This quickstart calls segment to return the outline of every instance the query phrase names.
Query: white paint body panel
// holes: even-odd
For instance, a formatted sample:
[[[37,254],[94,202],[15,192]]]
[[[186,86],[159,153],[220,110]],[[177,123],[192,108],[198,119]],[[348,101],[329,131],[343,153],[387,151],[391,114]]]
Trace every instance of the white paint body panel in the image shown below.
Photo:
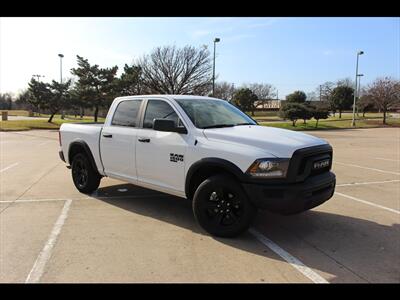
[[[99,140],[101,131],[102,131],[103,124],[75,124],[63,123],[60,128],[62,145],[62,150],[67,163],[71,164],[68,158],[69,145],[73,142],[81,140],[85,142],[89,147],[91,151],[99,171],[101,175],[105,175],[103,171],[103,167],[100,156]]]
[[[107,176],[135,181],[137,180],[136,163],[136,150],[135,152],[138,129],[119,126],[105,126],[100,136],[100,149],[104,171]],[[113,138],[107,138],[103,136],[107,134],[111,134]]]
[[[251,147],[258,148],[263,151],[266,151],[277,157],[284,158],[290,158],[294,151],[301,148],[326,144],[326,142],[316,137],[306,134],[298,132],[271,127],[261,126],[237,126],[233,127],[209,129],[204,130],[204,135],[210,140],[225,143],[243,145],[247,145]]]
[[[102,130],[102,124],[64,124],[60,127],[62,143],[62,149],[68,164],[68,145],[74,141],[81,140],[86,142],[91,150],[100,174],[119,179],[145,187],[175,195],[185,197],[185,179],[190,166],[204,158],[219,158],[230,161],[245,172],[256,159],[272,157],[290,158],[297,149],[326,144],[325,140],[306,134],[283,129],[261,126],[248,125],[213,129],[200,129],[195,127],[183,110],[174,99],[179,98],[202,98],[198,96],[168,95],[148,95],[116,98],[110,108]],[[189,133],[183,134],[155,131],[151,129],[135,128],[123,128],[111,125],[111,120],[118,102],[133,99],[159,99],[168,102],[178,114]],[[184,162],[170,162],[170,153],[176,153],[184,155]],[[119,138],[106,141],[101,137],[102,131],[108,133],[116,134]],[[139,137],[151,138],[149,143],[137,142]],[[202,97],[206,100],[211,98]]]

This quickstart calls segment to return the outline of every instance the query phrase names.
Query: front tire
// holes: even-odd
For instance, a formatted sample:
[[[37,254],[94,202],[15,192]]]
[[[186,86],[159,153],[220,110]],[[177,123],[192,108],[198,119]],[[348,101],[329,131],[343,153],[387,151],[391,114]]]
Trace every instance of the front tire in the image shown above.
[[[86,155],[82,153],[79,153],[73,157],[71,168],[72,170],[72,175],[73,181],[77,189],[82,193],[89,194],[95,191],[98,187],[100,183],[101,177],[89,161]]]
[[[230,176],[221,174],[210,177],[202,182],[198,187],[194,195],[193,202],[193,210],[195,218],[202,228],[211,234],[220,237],[233,237],[238,235],[247,230],[251,224],[256,214],[257,210],[255,206],[249,201],[247,196],[241,187],[239,182]]]

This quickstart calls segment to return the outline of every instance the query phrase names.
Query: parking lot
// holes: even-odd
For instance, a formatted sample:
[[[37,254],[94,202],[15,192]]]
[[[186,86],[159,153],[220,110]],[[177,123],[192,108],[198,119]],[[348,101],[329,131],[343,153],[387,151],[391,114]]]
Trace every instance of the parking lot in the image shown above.
[[[335,196],[324,204],[310,211],[294,216],[281,216],[261,211],[250,231],[235,239],[214,238],[205,233],[195,222],[189,201],[107,178],[103,179],[99,190],[92,196],[81,195],[74,187],[69,170],[58,156],[58,132],[52,131],[0,132],[0,282],[240,282],[291,283],[400,282],[400,129],[395,128],[318,131],[310,133],[330,141],[334,151],[333,170],[338,178]]]

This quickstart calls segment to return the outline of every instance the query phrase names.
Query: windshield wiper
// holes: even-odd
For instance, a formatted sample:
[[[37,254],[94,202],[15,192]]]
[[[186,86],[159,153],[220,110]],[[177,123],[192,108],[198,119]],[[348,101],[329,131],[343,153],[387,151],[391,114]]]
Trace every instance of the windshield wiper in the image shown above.
[[[234,124],[215,124],[217,125],[206,126],[202,127],[202,129],[217,128],[232,127],[236,125]]]
[[[239,124],[235,124],[234,126],[247,125],[257,125],[253,123],[237,123]]]

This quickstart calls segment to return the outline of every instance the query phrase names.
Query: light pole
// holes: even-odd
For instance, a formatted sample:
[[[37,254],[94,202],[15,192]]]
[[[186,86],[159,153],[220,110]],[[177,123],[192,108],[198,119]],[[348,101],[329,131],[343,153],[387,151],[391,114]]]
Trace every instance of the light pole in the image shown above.
[[[365,53],[362,51],[358,51],[357,53],[356,68],[355,85],[354,94],[353,105],[353,109],[352,124],[351,124],[354,128],[355,124],[355,111],[356,105],[357,89],[358,71],[358,66],[359,56]]]
[[[62,54],[58,54],[58,55],[60,58],[60,83],[62,83],[62,58],[65,56]]]
[[[322,85],[319,85],[319,100],[321,103],[322,97]]]
[[[358,87],[357,96],[359,99],[360,95],[360,89],[361,83],[360,85],[361,77],[365,75],[363,74],[358,74]]]
[[[359,101],[360,97],[360,91],[361,83],[360,85],[361,77],[365,75],[363,74],[359,74],[357,75],[358,79],[358,84],[357,97],[357,101]],[[357,116],[359,116],[358,106],[357,109]]]
[[[213,76],[212,80],[213,78],[212,85],[212,96],[214,96],[215,80],[215,60],[216,44],[218,42],[220,42],[220,38],[215,38],[214,41],[214,46],[213,63]]]
[[[58,55],[60,58],[60,84],[62,84],[62,58],[65,56],[62,54],[58,54]],[[61,119],[64,119],[65,117],[65,112],[66,111],[62,110]]]
[[[35,74],[31,76],[33,77],[37,77],[37,81],[41,80],[40,79],[40,77],[46,77],[43,75]]]

